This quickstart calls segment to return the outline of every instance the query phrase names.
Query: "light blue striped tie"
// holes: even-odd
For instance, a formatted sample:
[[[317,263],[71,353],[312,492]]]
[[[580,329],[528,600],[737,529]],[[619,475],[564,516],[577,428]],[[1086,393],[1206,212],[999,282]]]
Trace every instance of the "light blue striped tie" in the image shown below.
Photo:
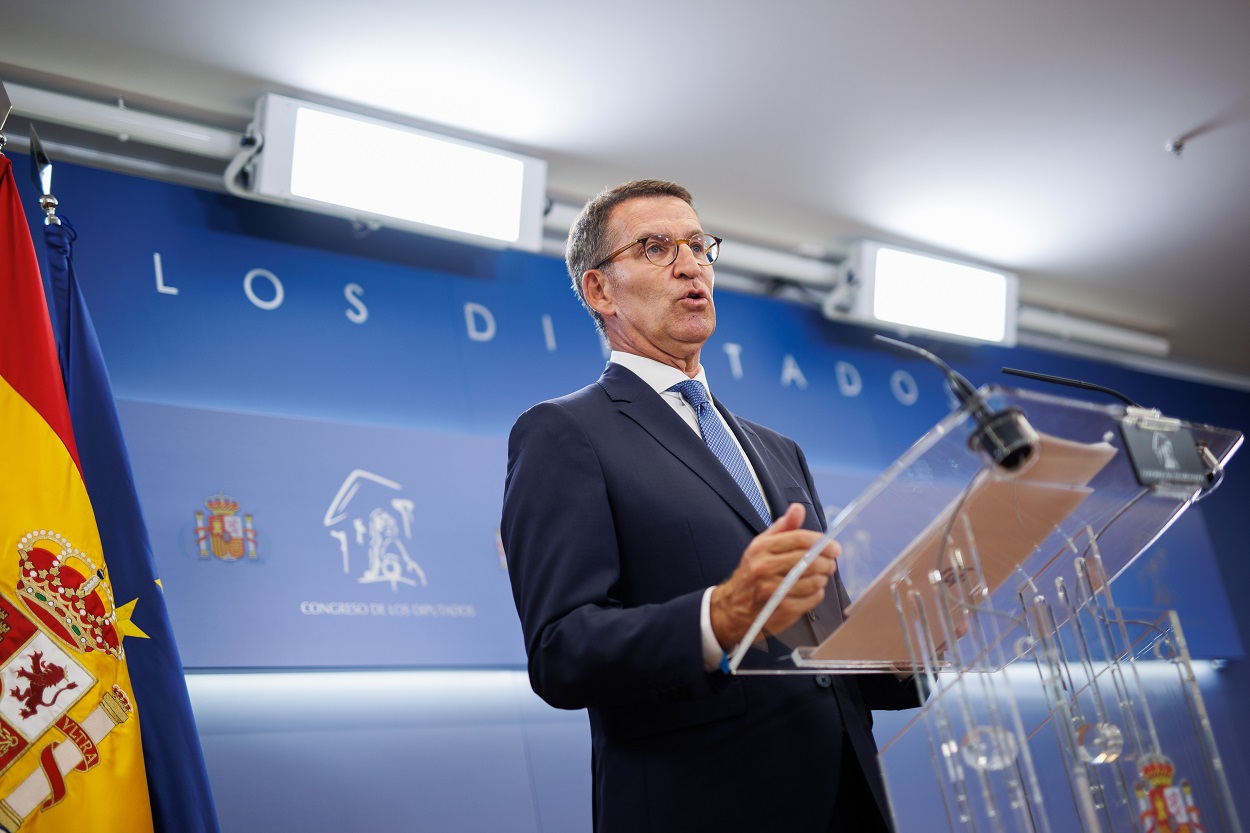
[[[699,427],[705,443],[732,476],[767,525],[772,522],[771,515],[760,491],[752,477],[742,453],[714,411],[714,407],[708,398],[702,383],[696,380],[688,380],[672,386],[667,390],[679,392],[695,410]]]

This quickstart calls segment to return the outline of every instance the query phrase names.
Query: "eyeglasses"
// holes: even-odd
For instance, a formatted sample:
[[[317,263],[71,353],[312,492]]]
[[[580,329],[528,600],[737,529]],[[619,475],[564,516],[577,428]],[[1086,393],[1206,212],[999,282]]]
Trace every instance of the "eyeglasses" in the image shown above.
[[[689,239],[674,239],[666,235],[653,235],[637,239],[618,249],[591,268],[599,269],[633,246],[642,244],[645,257],[653,264],[659,266],[668,266],[676,261],[681,243],[687,244],[697,261],[702,265],[710,265],[717,260],[721,238],[705,234],[698,234]]]

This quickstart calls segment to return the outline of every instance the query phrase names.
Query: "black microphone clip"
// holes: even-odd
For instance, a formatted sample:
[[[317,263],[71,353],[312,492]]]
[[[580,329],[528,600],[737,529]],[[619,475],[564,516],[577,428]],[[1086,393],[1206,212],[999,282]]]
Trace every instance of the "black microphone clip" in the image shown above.
[[[946,377],[949,388],[959,404],[968,411],[977,424],[969,439],[969,447],[985,452],[998,467],[1010,471],[1020,468],[1032,455],[1039,441],[1039,436],[1019,409],[1011,408],[996,413],[992,411],[984,398],[968,380],[931,352],[909,343],[875,334],[875,339],[892,347],[920,355],[941,369]]]

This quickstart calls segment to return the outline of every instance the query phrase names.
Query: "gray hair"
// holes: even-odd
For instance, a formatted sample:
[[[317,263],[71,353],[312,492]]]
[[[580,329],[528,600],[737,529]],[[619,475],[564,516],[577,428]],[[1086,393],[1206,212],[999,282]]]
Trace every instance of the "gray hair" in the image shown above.
[[[607,232],[608,221],[613,210],[622,203],[632,199],[650,197],[675,197],[694,207],[693,197],[687,189],[675,183],[651,179],[634,181],[606,189],[586,203],[570,229],[565,251],[566,265],[576,294],[593,319],[600,333],[606,333],[602,315],[587,304],[582,285],[582,276],[607,256],[610,244]]]

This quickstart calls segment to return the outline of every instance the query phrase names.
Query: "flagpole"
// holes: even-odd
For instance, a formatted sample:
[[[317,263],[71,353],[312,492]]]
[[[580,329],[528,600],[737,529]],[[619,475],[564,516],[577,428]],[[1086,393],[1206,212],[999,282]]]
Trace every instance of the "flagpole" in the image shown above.
[[[55,214],[59,202],[51,193],[52,164],[38,137],[34,124],[29,125],[29,145],[31,176],[41,195],[39,203],[41,208],[45,213],[44,225],[60,225],[62,220]]]

